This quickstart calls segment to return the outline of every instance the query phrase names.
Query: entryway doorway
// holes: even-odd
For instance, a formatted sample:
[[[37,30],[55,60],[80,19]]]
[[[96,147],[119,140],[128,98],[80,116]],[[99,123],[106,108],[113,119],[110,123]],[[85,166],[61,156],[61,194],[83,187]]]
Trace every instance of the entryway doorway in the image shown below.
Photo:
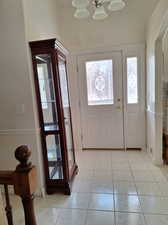
[[[143,53],[135,48],[130,50],[117,50],[110,52],[86,54],[78,56],[78,72],[79,84],[80,106],[81,130],[82,148],[85,149],[129,149],[141,149],[145,148],[146,144],[145,112],[145,82]]]
[[[168,122],[167,124],[168,116],[167,110],[168,108],[168,77],[168,68],[167,64],[168,58],[168,30],[166,26],[166,29],[162,31],[155,42],[155,67],[156,75],[155,79],[156,91],[156,100],[157,98],[156,105],[156,145],[156,149],[153,153],[154,156],[159,163],[156,164],[162,164],[163,162],[168,165]]]

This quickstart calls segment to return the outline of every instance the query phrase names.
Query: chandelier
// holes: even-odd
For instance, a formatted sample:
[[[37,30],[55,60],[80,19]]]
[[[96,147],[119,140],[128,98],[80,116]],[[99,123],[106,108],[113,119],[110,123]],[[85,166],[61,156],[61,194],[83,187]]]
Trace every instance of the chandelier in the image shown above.
[[[123,0],[94,0],[91,2],[94,9],[93,16],[91,17],[95,20],[102,20],[108,17],[107,10],[110,11],[118,11],[123,9],[126,5],[125,1]],[[88,8],[90,4],[90,0],[73,0],[72,2],[72,6],[76,8],[76,10],[74,14],[74,17],[78,19],[84,19],[89,17],[90,16],[90,12],[88,9]]]

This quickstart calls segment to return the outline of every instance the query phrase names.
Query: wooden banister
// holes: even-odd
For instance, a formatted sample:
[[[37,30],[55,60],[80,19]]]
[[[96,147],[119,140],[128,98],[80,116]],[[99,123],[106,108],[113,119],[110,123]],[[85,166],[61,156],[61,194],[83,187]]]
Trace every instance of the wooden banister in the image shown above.
[[[0,184],[3,184],[5,189],[6,208],[6,213],[9,225],[13,225],[12,211],[10,203],[9,195],[8,190],[8,185],[13,185],[15,194],[21,197],[24,211],[25,219],[25,225],[37,225],[34,210],[34,206],[33,202],[34,198],[34,194],[37,186],[37,171],[36,169],[29,161],[31,154],[27,146],[21,146],[16,149],[15,154],[15,158],[19,161],[19,165],[17,166],[15,171],[0,171]]]
[[[20,196],[22,200],[24,210],[25,218],[25,225],[36,225],[36,220],[34,210],[34,206],[33,202],[34,198],[34,193],[36,189],[37,183],[37,172],[35,167],[33,166],[29,160],[31,153],[28,148],[27,146],[22,146],[18,148],[17,148],[15,152],[15,156],[16,158],[20,163],[16,168],[15,172],[14,173],[14,186],[15,194]]]
[[[5,195],[6,205],[5,209],[8,222],[9,225],[13,225],[13,221],[12,208],[10,202],[9,194],[8,189],[8,185],[6,184],[4,184]]]
[[[15,172],[11,171],[0,171],[0,184],[2,184],[13,185],[13,173]]]

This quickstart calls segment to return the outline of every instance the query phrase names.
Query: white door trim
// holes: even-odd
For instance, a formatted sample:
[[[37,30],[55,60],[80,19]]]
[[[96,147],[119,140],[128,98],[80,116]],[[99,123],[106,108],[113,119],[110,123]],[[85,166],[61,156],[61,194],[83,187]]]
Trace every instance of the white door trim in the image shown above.
[[[138,43],[136,44],[132,44],[105,46],[107,47],[92,49],[88,49],[85,51],[74,51],[69,54],[68,59],[68,69],[70,76],[69,75],[70,91],[70,95],[72,108],[72,112],[73,128],[75,136],[75,147],[77,151],[81,151],[82,150],[81,139],[81,124],[80,111],[79,92],[78,70],[78,66],[77,59],[78,61],[78,56],[87,54],[104,53],[109,52],[120,51],[125,53],[132,50],[141,51],[144,53],[144,57],[143,59],[145,63],[145,51],[146,48],[144,43]],[[123,72],[124,70],[124,65],[123,67]],[[146,146],[143,147],[146,148]]]

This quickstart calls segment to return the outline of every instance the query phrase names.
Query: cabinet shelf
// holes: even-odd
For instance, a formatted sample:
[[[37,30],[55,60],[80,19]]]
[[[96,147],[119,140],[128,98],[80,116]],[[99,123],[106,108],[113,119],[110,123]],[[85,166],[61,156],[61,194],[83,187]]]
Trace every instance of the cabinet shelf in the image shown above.
[[[57,133],[60,131],[59,128],[58,124],[53,124],[49,125],[45,125],[44,127],[44,131],[46,135],[50,134]]]

